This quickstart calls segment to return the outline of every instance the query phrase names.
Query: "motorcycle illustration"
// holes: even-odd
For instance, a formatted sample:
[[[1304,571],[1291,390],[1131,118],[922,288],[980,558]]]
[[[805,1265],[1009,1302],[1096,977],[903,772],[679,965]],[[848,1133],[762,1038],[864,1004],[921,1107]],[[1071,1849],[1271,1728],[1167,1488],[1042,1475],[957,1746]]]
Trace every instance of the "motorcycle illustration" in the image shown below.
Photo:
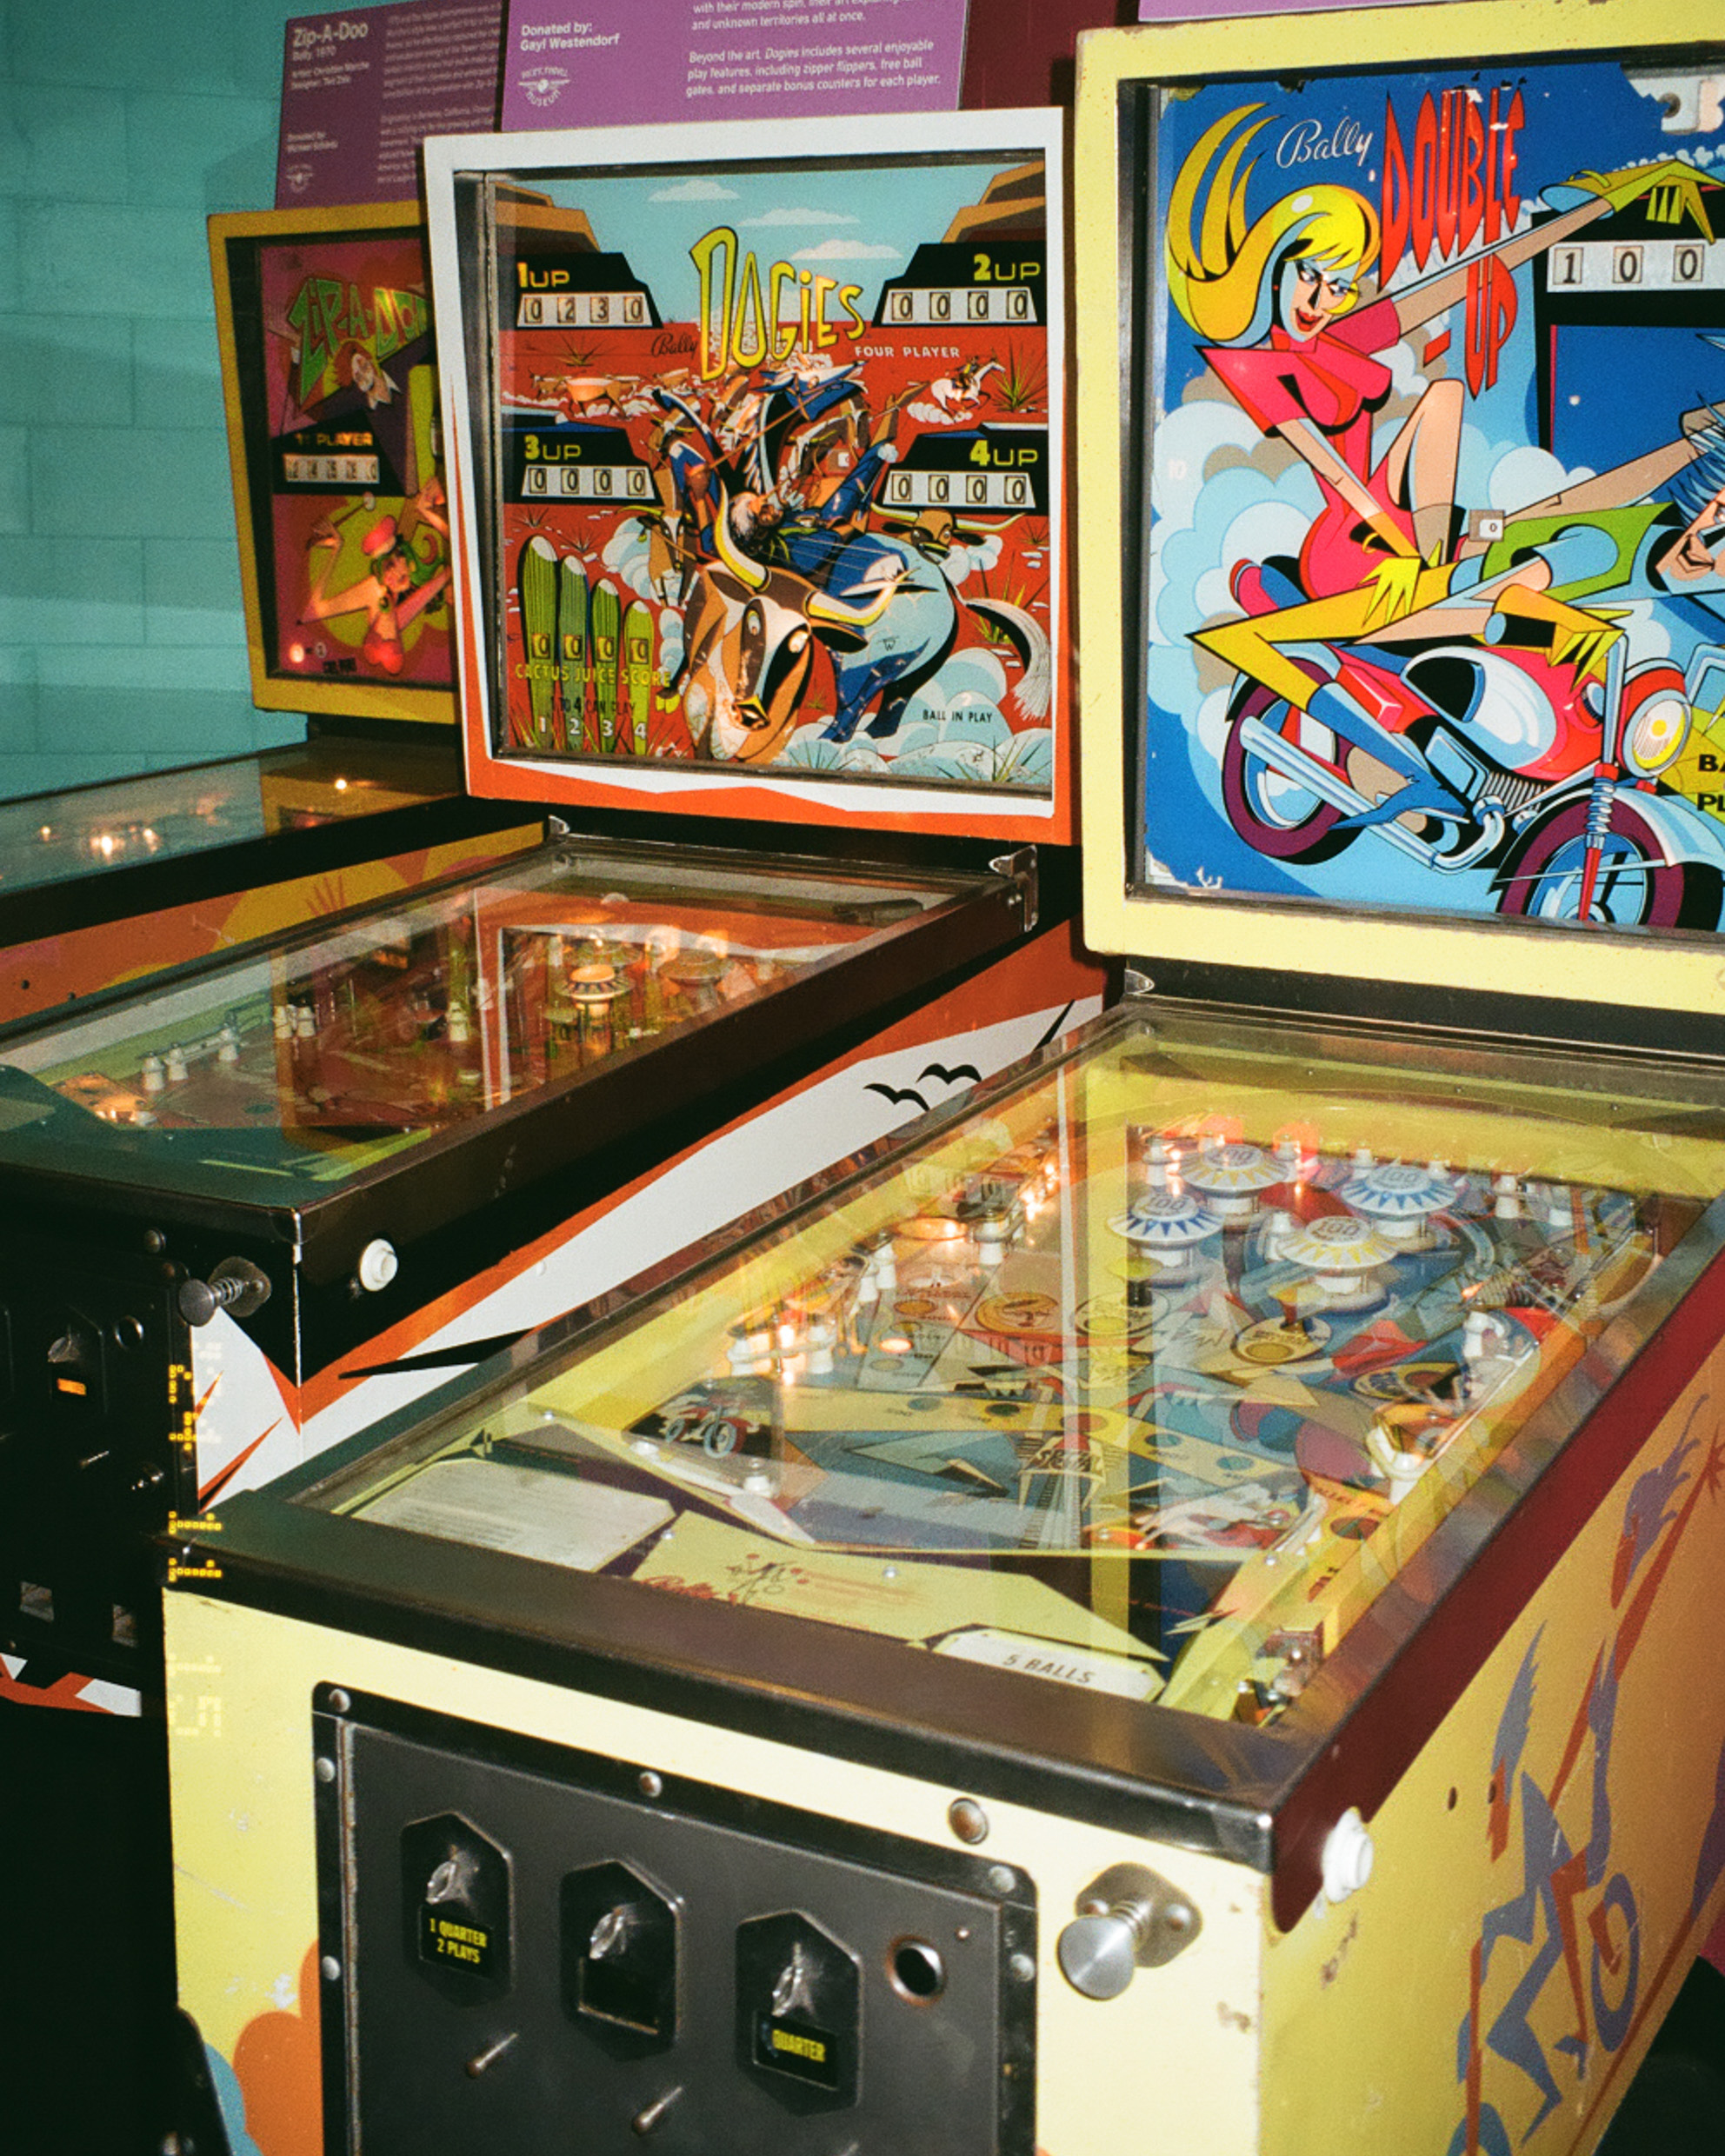
[[[1337,683],[1411,755],[1420,771],[1419,807],[1395,813],[1393,800],[1406,776],[1247,676],[1240,678],[1229,705],[1221,765],[1222,803],[1235,834],[1268,859],[1306,865],[1329,861],[1368,834],[1436,872],[1488,870],[1497,910],[1503,915],[1626,926],[1720,928],[1725,897],[1725,828],[1682,795],[1661,785],[1688,745],[1696,709],[1716,711],[1725,701],[1725,647],[1700,646],[1685,670],[1661,659],[1633,664],[1623,636],[1609,650],[1602,682],[1532,648],[1458,642],[1400,650],[1363,644],[1329,646]],[[1324,678],[1312,660],[1300,660],[1315,681]]]

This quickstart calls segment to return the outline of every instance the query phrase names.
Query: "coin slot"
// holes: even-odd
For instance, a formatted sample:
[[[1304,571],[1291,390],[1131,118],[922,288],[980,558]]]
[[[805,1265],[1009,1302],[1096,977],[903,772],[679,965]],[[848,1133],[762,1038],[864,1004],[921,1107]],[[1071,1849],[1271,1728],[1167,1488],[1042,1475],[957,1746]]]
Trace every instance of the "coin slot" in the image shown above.
[[[660,2035],[661,1986],[655,1973],[588,1960],[580,1966],[578,2011],[583,2015],[639,2034],[656,2036]]]
[[[410,1965],[436,1989],[458,2002],[501,1997],[510,1989],[512,1940],[510,1861],[503,1849],[458,1813],[450,1812],[408,1824],[401,1833],[401,1877],[406,1954]]]
[[[836,1936],[793,1910],[744,1920],[736,1934],[736,2054],[739,2063],[794,2113],[851,2107],[857,2102],[862,2033],[862,1970],[856,1958]]]
[[[565,1876],[561,1891],[563,1999],[566,2011],[609,2050],[664,2049],[676,2040],[677,2022],[680,1906],[627,1866],[609,1861]]]

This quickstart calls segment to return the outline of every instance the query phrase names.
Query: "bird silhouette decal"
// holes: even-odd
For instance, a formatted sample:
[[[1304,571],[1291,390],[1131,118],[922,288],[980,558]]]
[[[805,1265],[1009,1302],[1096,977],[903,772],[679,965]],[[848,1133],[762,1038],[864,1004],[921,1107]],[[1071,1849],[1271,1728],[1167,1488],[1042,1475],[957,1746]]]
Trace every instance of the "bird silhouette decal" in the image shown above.
[[[938,1062],[931,1062],[923,1067],[914,1086],[900,1088],[878,1081],[869,1081],[864,1089],[879,1095],[892,1105],[909,1102],[926,1114],[930,1105],[929,1098],[919,1088],[934,1079],[949,1089],[964,1083],[974,1084],[980,1082],[982,1074],[976,1066],[967,1063],[949,1067]]]
[[[922,1088],[935,1080],[950,1090],[962,1084],[980,1084],[982,1074],[976,1065],[968,1062],[949,1067],[936,1061],[925,1064],[913,1086],[899,1088],[881,1081],[869,1081],[863,1089],[876,1093],[894,1106],[909,1102],[926,1114],[932,1103]],[[1035,1055],[1057,1037],[1065,1025],[1072,1007],[1069,1001],[1054,1017],[1030,1053]]]

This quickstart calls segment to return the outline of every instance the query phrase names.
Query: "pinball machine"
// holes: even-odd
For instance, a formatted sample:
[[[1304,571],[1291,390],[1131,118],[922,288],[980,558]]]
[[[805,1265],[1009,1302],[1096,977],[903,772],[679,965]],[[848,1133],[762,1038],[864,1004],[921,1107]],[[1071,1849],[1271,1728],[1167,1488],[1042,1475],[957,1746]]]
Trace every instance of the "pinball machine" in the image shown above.
[[[183,1998],[236,2077],[258,2144],[322,2114],[326,2146],[541,2146],[577,2100],[605,2146],[1013,2149],[1137,2146],[1147,2073],[1160,2089],[1156,2131],[1196,2147],[1305,2146],[1341,2124],[1398,2150],[1537,2106],[1540,2067],[1557,2087],[1554,2146],[1602,2123],[1717,1898],[1717,1711],[1669,1703],[1717,1558],[1717,1203],[1725,1123],[1676,1072],[1641,1094],[1621,1063],[1428,1048],[1413,1074],[1358,1029],[1249,1022],[1180,1007],[1126,1014],[771,1231],[573,1336],[541,1338],[446,1397],[216,1513],[168,1599]],[[1584,2075],[1560,2046],[1580,2003],[1595,2046]],[[1629,1793],[1650,1747],[1662,1761],[1653,1815]],[[1479,1943],[1428,1917],[1440,1880]]]
[[[1506,410],[1537,429],[1532,257],[1622,216],[1675,243],[1710,207],[1718,60],[1665,5],[1555,10],[1453,3],[1286,21],[1097,32],[1081,50],[1077,166],[1087,935],[1129,962],[1123,1007],[763,1218],[736,1223],[277,1481],[216,1507],[220,1534],[173,1545],[167,1620],[182,1986],[230,2127],[267,2148],[555,2147],[576,2113],[594,2149],[996,2152],[1594,2149],[1725,1889],[1725,1699],[1712,1606],[1722,1555],[1725,1087],[1705,744],[1715,709],[1708,423],[1683,409],[1626,504],[1541,443],[1474,494]],[[1328,500],[1264,384],[1329,361],[1377,401],[1360,474],[1390,572],[1328,594],[1302,584],[1295,551]],[[1447,310],[1395,302],[1350,344],[1309,346],[1376,280],[1384,230],[1442,170],[1475,223],[1432,220],[1393,296],[1461,263]],[[1435,382],[1466,382],[1470,327],[1499,372],[1422,407],[1464,416],[1449,516],[1376,461]],[[1276,291],[1268,326],[1194,299],[1283,193],[1300,197],[1255,265]],[[1366,240],[1306,261],[1314,210],[1350,218],[1383,176]],[[1559,541],[1605,529],[1636,556],[1577,575]],[[1247,543],[1255,578],[1206,566]]]
[[[327,568],[344,577],[384,517],[408,522],[402,486],[433,502],[441,486],[441,440],[429,352],[430,303],[416,206],[213,218],[210,247],[252,697],[259,710],[308,714],[309,738],[270,750],[63,789],[0,805],[0,1021],[19,1019],[102,988],[504,856],[541,836],[543,817],[466,797],[455,721],[455,667],[433,509],[417,520],[416,589],[437,585],[401,633],[401,662],[376,638],[365,651],[363,607],[331,608],[326,575],[316,597],[305,584],[308,530],[345,533]],[[293,369],[305,292],[343,293],[341,384]],[[351,375],[378,355],[402,376],[361,442]],[[321,423],[331,441],[321,455],[311,437]]]
[[[9,1029],[3,1036],[7,1426],[0,1532],[8,1694],[59,1705],[119,1704],[159,1685],[150,1534],[196,1518],[216,1494],[278,1473],[514,1333],[599,1291],[743,1200],[770,1198],[784,1181],[1019,1053],[1095,988],[1061,925],[1027,939],[1041,893],[1029,861],[936,873],[697,847],[562,837],[482,875],[456,879]],[[701,1185],[703,1145],[733,1121],[718,1187]]]
[[[304,582],[307,527],[348,531],[370,500],[371,523],[348,535],[358,559],[407,469],[430,501],[441,486],[426,277],[415,206],[386,210],[212,219],[211,255],[252,698],[259,710],[309,715],[310,738],[267,750],[45,793],[0,804],[0,1017],[6,1021],[520,850],[538,837],[543,818],[465,799],[457,738],[448,606],[421,605],[402,635],[402,664],[375,639],[369,655],[352,608],[318,613]],[[328,289],[330,270],[343,273],[345,376],[380,350],[402,376],[400,403],[363,444],[350,414],[342,457],[314,456],[293,422],[342,418],[313,373],[298,380],[303,410],[289,388],[296,337],[290,263],[310,289]],[[424,519],[423,583],[436,578],[435,526]],[[416,313],[421,334],[411,347],[395,330]]]

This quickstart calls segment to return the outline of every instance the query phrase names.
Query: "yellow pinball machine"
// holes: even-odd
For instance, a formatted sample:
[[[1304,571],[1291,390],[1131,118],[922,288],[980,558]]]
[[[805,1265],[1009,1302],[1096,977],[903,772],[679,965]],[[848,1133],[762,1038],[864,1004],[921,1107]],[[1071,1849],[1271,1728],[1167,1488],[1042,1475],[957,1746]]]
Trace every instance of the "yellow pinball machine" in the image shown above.
[[[1076,228],[1087,933],[1129,962],[1122,1007],[894,1141],[261,1490],[235,1497],[170,1554],[166,1617],[182,1994],[236,2151],[779,2151],[799,2156],[1302,2156],[1323,2148],[1557,2156],[1595,2149],[1725,1897],[1725,1693],[1714,1604],[1725,1547],[1725,1136],[1715,550],[1723,547],[1718,56],[1676,4],[1453,4],[1096,33],[1081,51]]]

